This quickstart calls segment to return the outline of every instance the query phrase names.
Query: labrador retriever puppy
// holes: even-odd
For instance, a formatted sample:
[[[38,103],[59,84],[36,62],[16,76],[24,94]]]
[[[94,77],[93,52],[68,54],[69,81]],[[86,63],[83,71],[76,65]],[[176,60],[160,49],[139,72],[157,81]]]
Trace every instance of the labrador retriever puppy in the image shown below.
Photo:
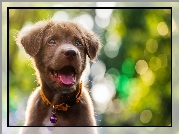
[[[30,30],[26,31],[20,31],[18,35],[16,40],[17,44],[22,45],[28,55],[32,58],[32,62],[36,71],[36,75],[40,86],[30,95],[27,106],[26,111],[25,117],[26,117],[24,126],[96,126],[96,121],[95,121],[93,105],[88,90],[84,85],[81,80],[81,75],[85,69],[87,60],[86,61],[87,55],[94,62],[101,47],[100,41],[98,36],[92,31],[88,31],[78,24],[73,22],[63,22],[48,20],[44,20],[36,23]],[[96,128],[92,127],[83,132],[79,131],[76,133],[83,133],[96,134]],[[25,128],[19,133],[26,134],[31,133],[30,129]],[[66,130],[62,130],[67,134]]]

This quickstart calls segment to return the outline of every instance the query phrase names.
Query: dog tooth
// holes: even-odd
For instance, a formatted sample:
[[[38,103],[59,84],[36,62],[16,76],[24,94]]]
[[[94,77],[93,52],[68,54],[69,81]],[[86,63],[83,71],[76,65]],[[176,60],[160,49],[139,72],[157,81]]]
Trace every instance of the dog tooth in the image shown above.
[[[54,76],[57,77],[58,76],[58,72],[54,71]]]

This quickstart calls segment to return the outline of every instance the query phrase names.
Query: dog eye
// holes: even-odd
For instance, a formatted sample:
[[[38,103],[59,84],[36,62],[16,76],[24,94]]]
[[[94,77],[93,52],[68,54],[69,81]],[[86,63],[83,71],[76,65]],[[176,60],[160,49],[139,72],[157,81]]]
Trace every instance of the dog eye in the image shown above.
[[[80,41],[77,40],[76,43],[77,46],[81,46],[82,45]]]
[[[49,44],[56,44],[55,40],[53,39],[52,38],[49,42]]]

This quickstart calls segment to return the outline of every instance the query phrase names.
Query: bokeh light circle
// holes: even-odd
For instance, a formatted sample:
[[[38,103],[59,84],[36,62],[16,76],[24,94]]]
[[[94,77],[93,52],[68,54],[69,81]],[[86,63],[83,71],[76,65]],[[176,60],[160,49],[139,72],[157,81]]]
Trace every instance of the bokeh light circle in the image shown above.
[[[154,70],[152,71],[157,71],[161,66],[161,62],[160,58],[156,57],[152,57],[149,62],[150,69]]]
[[[141,113],[140,118],[141,122],[146,123],[147,123],[151,120],[152,116],[152,112],[149,110],[145,110]]]
[[[135,71],[135,63],[133,59],[132,58],[128,58],[126,59],[125,59],[122,65],[122,72],[128,76],[131,76],[129,77],[133,76],[133,75]]]
[[[168,28],[165,22],[160,22],[157,27],[158,33],[163,36],[167,35],[168,33]]]
[[[104,47],[104,51],[106,55],[110,58],[113,58],[117,56],[119,52],[119,45],[115,42],[108,42]]]
[[[149,39],[146,43],[146,47],[149,52],[151,53],[155,53],[156,52],[158,48],[158,44],[156,40],[152,39]]]
[[[141,75],[144,74],[145,74],[148,69],[148,65],[146,61],[144,60],[140,60],[138,61],[137,62],[135,68],[137,73]]]

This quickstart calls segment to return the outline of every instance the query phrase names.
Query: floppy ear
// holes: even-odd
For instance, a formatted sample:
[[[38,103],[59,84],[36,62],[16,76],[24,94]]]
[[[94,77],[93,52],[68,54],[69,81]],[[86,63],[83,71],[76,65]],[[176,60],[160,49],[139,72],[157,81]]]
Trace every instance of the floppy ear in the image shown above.
[[[16,43],[23,46],[27,54],[28,54],[32,57],[33,57],[39,52],[43,39],[42,41],[44,30],[46,23],[42,21],[41,21],[37,23],[30,29],[28,30],[21,30],[18,35],[16,41]]]
[[[94,33],[87,32],[86,37],[86,41],[87,39],[86,43],[87,53],[90,59],[90,60],[95,61],[101,47],[101,44],[99,40],[99,37]]]

